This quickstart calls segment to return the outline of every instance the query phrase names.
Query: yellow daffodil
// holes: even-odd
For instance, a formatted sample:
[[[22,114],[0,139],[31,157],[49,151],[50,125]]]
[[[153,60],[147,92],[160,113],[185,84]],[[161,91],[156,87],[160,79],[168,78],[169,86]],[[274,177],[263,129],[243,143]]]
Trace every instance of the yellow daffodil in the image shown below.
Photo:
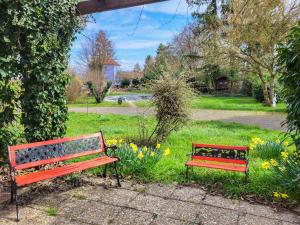
[[[144,156],[142,152],[139,152],[138,157],[140,159],[142,159]]]
[[[284,199],[288,198],[289,197],[288,194],[284,193],[281,193],[281,197]]]
[[[151,157],[154,157],[155,156],[155,152],[152,151],[150,154]]]
[[[115,139],[109,139],[111,140],[107,140],[106,142],[108,146],[110,146],[117,145],[118,141]]]
[[[130,143],[130,147],[131,147],[134,153],[136,153],[138,150],[137,144],[136,146],[134,143]]]
[[[156,146],[157,149],[160,149],[161,146],[162,145],[158,143]]]
[[[276,198],[279,198],[281,196],[279,192],[273,192],[273,196]]]
[[[281,152],[281,154],[282,158],[286,160],[287,159],[289,154],[287,153],[289,152],[284,151],[286,152]]]
[[[168,148],[166,149],[165,149],[163,154],[164,156],[168,156],[170,153],[170,149]]]
[[[254,145],[259,145],[264,144],[264,141],[260,138],[254,138],[253,137],[252,142]]]
[[[288,141],[285,141],[284,144],[286,147],[290,144],[289,143]]]
[[[270,163],[269,162],[265,162],[261,164],[261,167],[265,170],[269,170],[270,168]]]
[[[272,166],[277,166],[278,164],[276,160],[275,159],[271,159],[270,162]]]
[[[147,152],[147,147],[145,145],[143,148],[144,153],[145,152]]]

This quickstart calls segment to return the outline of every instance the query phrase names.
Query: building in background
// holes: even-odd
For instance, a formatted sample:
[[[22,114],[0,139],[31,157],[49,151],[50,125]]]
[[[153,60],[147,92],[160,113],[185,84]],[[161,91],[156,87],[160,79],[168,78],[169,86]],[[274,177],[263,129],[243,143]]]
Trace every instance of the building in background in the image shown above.
[[[117,74],[118,68],[120,65],[113,59],[107,59],[103,64],[103,73],[106,79],[110,81],[111,81],[113,86],[119,85],[118,79],[117,78]]]

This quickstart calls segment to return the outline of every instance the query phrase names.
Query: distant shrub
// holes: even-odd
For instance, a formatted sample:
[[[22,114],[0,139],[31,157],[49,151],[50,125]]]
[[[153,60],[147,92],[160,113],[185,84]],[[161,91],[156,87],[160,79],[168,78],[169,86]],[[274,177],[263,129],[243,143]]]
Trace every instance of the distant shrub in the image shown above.
[[[121,87],[123,88],[125,88],[129,87],[130,83],[130,80],[128,79],[123,79],[121,82]]]
[[[79,77],[74,74],[71,73],[70,76],[70,83],[67,90],[67,96],[68,102],[73,102],[78,98],[79,98],[81,94],[82,86],[83,83]]]
[[[249,97],[253,96],[253,91],[252,93],[253,86],[252,82],[249,82],[251,81],[245,79],[244,81],[243,79],[241,90],[241,94],[245,96],[249,96]]]
[[[132,85],[136,87],[137,87],[141,84],[141,80],[137,78],[134,78],[132,81]]]

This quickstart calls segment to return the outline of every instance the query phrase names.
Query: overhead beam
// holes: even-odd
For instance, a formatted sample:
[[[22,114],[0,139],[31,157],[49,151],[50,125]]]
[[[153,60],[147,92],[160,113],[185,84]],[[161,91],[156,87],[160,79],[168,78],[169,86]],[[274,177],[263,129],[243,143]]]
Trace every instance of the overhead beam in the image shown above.
[[[77,15],[84,15],[93,13],[106,11],[124,8],[132,7],[147,4],[155,3],[159,2],[168,1],[166,0],[86,0],[88,1],[84,1],[77,4]]]

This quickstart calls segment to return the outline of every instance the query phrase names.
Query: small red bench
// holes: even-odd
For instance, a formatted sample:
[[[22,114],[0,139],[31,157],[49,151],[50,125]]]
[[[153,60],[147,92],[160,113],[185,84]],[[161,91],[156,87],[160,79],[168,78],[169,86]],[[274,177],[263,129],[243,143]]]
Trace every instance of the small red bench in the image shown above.
[[[249,174],[248,166],[249,148],[245,146],[229,146],[206,144],[192,144],[192,148],[191,161],[189,161],[185,164],[187,169],[186,171],[186,175],[188,178],[189,167],[201,167],[208,168],[225,170],[245,173],[246,177],[246,181]]]
[[[105,165],[104,174],[102,175],[106,176],[107,165],[113,163],[116,174],[117,184],[121,187],[116,163],[120,160],[116,157],[112,157],[108,156],[107,151],[108,148],[105,144],[102,133],[101,131],[100,133],[70,138],[65,138],[41,142],[31,143],[8,147],[10,165],[11,187],[11,202],[15,201],[16,205],[17,221],[19,220],[18,198],[17,193],[17,188],[41,181],[69,174],[100,166]],[[40,170],[40,166],[51,164],[89,155],[94,155],[99,154],[96,158],[86,160],[79,162],[66,164],[66,165],[46,170]],[[32,168],[36,168],[36,171],[20,175],[17,174],[17,171],[29,169]]]

